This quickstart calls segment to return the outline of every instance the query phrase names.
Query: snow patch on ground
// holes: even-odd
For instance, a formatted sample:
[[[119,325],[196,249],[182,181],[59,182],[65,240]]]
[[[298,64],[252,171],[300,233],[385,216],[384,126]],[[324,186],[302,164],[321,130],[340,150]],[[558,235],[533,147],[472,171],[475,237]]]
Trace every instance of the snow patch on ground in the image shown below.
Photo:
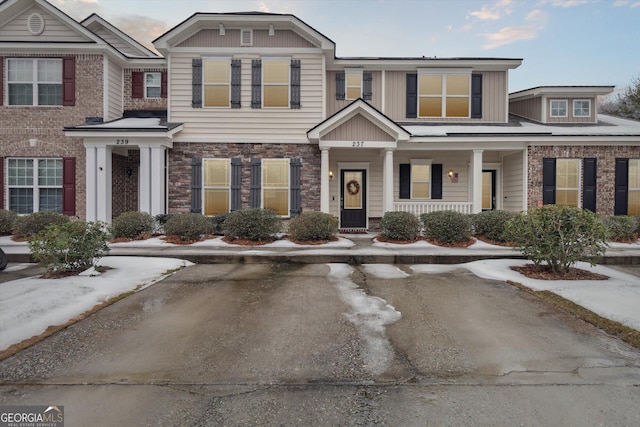
[[[91,309],[96,305],[114,297],[133,290],[138,290],[148,287],[165,277],[169,271],[194,264],[190,262],[171,258],[121,257],[113,256],[100,259],[98,265],[112,268],[97,276],[73,276],[62,279],[43,279],[33,277],[0,283],[0,350],[42,333],[50,326],[60,325]]]
[[[329,263],[331,270],[328,277],[336,286],[339,291],[341,299],[352,308],[350,312],[345,314],[348,320],[355,325],[365,346],[363,353],[365,368],[370,374],[377,375],[382,374],[392,363],[394,356],[394,351],[386,335],[386,325],[394,323],[401,318],[401,313],[381,298],[369,296],[352,281],[350,277],[354,270],[351,266],[344,264]]]

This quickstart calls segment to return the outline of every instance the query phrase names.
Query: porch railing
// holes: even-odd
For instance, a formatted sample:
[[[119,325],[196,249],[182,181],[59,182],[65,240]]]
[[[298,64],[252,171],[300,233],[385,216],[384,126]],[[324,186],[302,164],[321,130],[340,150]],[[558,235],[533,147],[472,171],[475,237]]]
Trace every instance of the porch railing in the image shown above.
[[[394,211],[402,211],[411,213],[417,216],[436,211],[451,210],[466,214],[470,214],[472,211],[472,202],[394,202]]]

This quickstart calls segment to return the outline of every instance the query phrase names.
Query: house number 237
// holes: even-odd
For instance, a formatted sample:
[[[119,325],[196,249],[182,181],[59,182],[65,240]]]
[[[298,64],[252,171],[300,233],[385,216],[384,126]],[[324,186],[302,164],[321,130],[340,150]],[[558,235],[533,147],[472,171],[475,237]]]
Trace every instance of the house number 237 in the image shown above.
[[[352,147],[364,147],[364,141],[353,141],[352,143]]]
[[[129,140],[127,139],[117,139],[116,141],[116,145],[127,145],[129,144]]]

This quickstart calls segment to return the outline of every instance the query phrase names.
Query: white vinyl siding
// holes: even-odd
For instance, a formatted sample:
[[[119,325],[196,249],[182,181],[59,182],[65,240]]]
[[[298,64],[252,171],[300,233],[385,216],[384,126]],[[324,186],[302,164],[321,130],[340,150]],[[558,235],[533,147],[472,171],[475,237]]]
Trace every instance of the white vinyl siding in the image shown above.
[[[43,42],[55,41],[62,42],[85,42],[90,40],[68,25],[41,8],[37,7],[33,7],[26,10],[26,11],[4,25],[0,25],[0,39],[4,42],[14,41]],[[33,35],[28,30],[27,24],[29,16],[34,13],[38,13],[45,19],[45,26],[43,32],[39,35]]]
[[[113,61],[108,61],[108,93],[104,95],[107,97],[107,115],[106,120],[113,120],[122,116],[123,110],[123,73],[122,68]]]
[[[524,164],[523,153],[519,152],[503,157],[503,200],[502,209],[509,211],[518,212],[524,210],[524,201],[523,197],[524,185],[524,181],[523,177],[524,171]]]

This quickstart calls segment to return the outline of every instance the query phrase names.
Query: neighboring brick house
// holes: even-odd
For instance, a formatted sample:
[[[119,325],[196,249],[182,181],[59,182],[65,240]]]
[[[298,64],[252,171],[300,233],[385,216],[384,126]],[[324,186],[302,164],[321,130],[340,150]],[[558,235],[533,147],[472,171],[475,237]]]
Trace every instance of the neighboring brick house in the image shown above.
[[[334,42],[293,15],[262,13],[195,13],[154,41],[154,46],[165,58],[152,54],[95,14],[78,24],[42,0],[0,3],[0,31],[0,56],[4,57],[2,118],[24,115],[29,122],[37,122],[39,107],[6,107],[10,100],[6,68],[19,50],[1,36],[12,31],[31,40],[26,24],[32,12],[6,13],[28,3],[51,13],[70,30],[95,39],[85,50],[101,61],[94,67],[99,84],[76,85],[75,97],[89,103],[80,87],[100,92],[101,101],[78,110],[76,117],[52,119],[46,130],[59,138],[45,143],[57,152],[46,152],[44,143],[34,148],[11,127],[2,126],[4,167],[19,157],[56,156],[65,161],[69,147],[76,147],[76,214],[90,220],[108,221],[124,210],[139,209],[155,215],[193,211],[209,215],[252,207],[272,208],[286,218],[310,209],[336,214],[343,229],[359,230],[371,228],[386,211],[403,210],[417,214],[447,208],[471,214],[486,209],[522,210],[545,203],[572,204],[606,214],[640,213],[640,123],[596,115],[597,97],[612,92],[612,86],[541,87],[508,94],[508,74],[523,62],[516,58],[336,58]],[[11,206],[9,175],[4,171],[3,204]],[[33,53],[46,56],[48,41],[34,44]],[[103,117],[105,122],[85,123],[85,117]],[[105,60],[120,67],[108,74]],[[67,55],[79,53],[72,48],[68,54],[58,46],[50,48]],[[56,109],[69,113],[73,107],[61,106]]]

